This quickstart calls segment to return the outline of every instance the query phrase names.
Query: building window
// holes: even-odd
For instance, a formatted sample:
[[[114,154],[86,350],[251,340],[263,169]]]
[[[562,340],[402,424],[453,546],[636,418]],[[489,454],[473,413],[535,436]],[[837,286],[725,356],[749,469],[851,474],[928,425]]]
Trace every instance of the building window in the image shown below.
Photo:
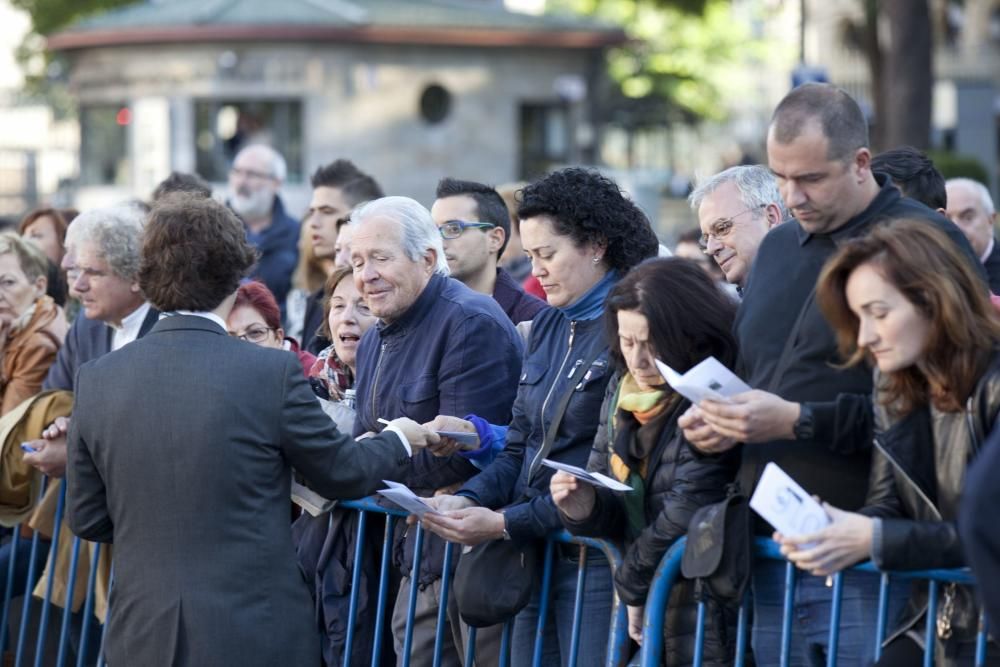
[[[80,158],[80,183],[84,185],[128,185],[130,177],[130,169],[128,153],[128,127],[132,119],[131,109],[125,105],[95,105],[80,107],[80,129],[81,135]]]
[[[302,106],[300,100],[245,100],[222,99],[218,100],[196,100],[195,108],[196,170],[202,177],[212,182],[226,182],[231,164],[237,153],[247,145],[258,143],[270,145],[285,158],[288,169],[287,182],[298,183],[303,182]]]
[[[567,106],[561,102],[551,104],[522,104],[520,111],[520,179],[525,180],[533,180],[547,173],[557,166],[566,164],[569,160],[570,144],[570,125]]]

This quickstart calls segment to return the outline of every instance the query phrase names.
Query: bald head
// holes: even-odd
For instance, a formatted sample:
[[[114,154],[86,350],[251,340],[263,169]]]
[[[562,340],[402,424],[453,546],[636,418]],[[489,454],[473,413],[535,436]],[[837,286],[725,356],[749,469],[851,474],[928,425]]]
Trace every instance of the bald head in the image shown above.
[[[946,214],[965,234],[977,255],[985,254],[994,235],[995,208],[988,189],[982,183],[966,178],[956,178],[946,181],[947,203]]]

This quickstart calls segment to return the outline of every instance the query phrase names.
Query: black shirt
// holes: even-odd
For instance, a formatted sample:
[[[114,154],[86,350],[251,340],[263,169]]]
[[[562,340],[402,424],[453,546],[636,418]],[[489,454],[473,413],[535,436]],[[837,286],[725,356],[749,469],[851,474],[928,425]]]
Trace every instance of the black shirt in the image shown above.
[[[864,211],[830,234],[809,234],[794,220],[776,227],[767,234],[758,251],[734,327],[741,348],[740,370],[750,386],[772,392],[789,401],[808,403],[815,417],[815,438],[810,441],[777,441],[744,445],[740,478],[747,493],[753,489],[767,461],[774,461],[809,492],[838,507],[852,511],[862,506],[867,490],[873,422],[871,402],[873,373],[864,365],[842,370],[833,365],[840,363],[835,336],[814,300],[814,290],[821,268],[842,241],[864,234],[881,221],[903,218],[920,218],[943,229],[961,248],[985,278],[982,267],[961,231],[949,220],[915,200],[902,197],[886,176],[875,174],[881,190]],[[792,332],[796,331],[783,372],[775,378],[779,359]]]

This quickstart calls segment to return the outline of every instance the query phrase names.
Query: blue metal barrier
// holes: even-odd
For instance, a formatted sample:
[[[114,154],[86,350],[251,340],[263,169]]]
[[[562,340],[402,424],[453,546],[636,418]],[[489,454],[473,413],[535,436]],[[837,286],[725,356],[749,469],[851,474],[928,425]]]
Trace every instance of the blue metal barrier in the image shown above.
[[[888,594],[890,579],[917,580],[928,580],[928,604],[924,634],[925,649],[923,660],[924,667],[934,667],[938,589],[941,583],[975,585],[969,570],[946,570],[912,571],[886,573],[879,570],[869,561],[850,568],[851,571],[865,572],[880,577],[878,617],[873,654],[876,661],[880,657],[888,623]],[[673,586],[680,577],[680,567],[686,540],[682,537],[668,551],[661,560],[650,586],[646,603],[640,661],[641,667],[657,667],[661,664],[663,649],[663,630],[668,600]],[[789,665],[794,595],[795,567],[786,561],[784,605],[782,630],[781,667]],[[832,604],[827,667],[836,667],[839,635],[839,623],[843,589],[843,573],[832,576]],[[739,608],[736,645],[735,667],[742,667],[745,661],[750,601],[749,588]],[[975,667],[981,667],[985,664],[988,629],[985,615],[980,612],[976,644]],[[755,538],[754,557],[785,561],[776,543],[766,538]],[[694,667],[701,667],[704,636],[705,603],[698,602],[698,615]]]
[[[543,578],[538,627],[536,633],[533,665],[541,666],[545,620],[551,592],[549,582],[553,565],[553,553],[556,542],[580,545],[575,611],[571,636],[571,651],[568,664],[575,665],[578,658],[578,647],[581,631],[582,590],[586,579],[587,549],[597,549],[606,556],[613,572],[621,565],[621,555],[615,546],[605,541],[573,537],[564,531],[546,540],[546,554],[542,564]],[[359,511],[359,520],[355,563],[360,563],[364,556],[363,544],[365,515],[371,513],[387,515],[386,528],[380,563],[380,579],[376,617],[377,621],[371,665],[379,665],[379,652],[385,619],[391,612],[391,606],[387,603],[388,591],[389,551],[392,546],[392,522],[408,515],[405,511],[381,506],[370,497],[362,500],[341,502],[337,506]],[[451,583],[451,565],[459,545],[450,544],[446,547],[435,637],[433,663],[435,667],[441,663],[445,634],[448,630],[447,615],[447,599]],[[606,664],[610,667],[625,664],[628,646],[626,610],[614,596]],[[412,646],[413,622],[418,586],[418,578],[412,577],[410,585],[402,661],[403,667],[409,667]],[[500,651],[500,666],[504,667],[509,664],[512,622],[508,620],[502,631]],[[476,628],[468,628],[463,664],[471,666],[475,659]],[[419,572],[424,536],[422,526],[416,525],[413,572]],[[353,585],[350,600],[351,616],[348,620],[348,635],[352,641],[359,588]],[[348,667],[354,646],[349,640],[344,652],[344,667]],[[359,581],[361,567],[355,567],[353,574],[355,584]]]

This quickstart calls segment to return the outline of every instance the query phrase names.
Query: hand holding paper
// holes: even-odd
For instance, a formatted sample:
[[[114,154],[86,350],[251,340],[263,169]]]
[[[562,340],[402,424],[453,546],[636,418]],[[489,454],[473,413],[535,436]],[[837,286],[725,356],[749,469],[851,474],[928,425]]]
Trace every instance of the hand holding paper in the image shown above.
[[[725,403],[729,397],[752,390],[752,389],[714,357],[708,357],[682,375],[659,360],[655,360],[658,370],[671,387],[694,404],[698,404],[706,398]]]
[[[605,475],[597,472],[587,471],[581,468],[549,459],[542,459],[542,465],[557,470],[565,472],[591,484],[596,486],[600,486],[617,491],[629,491],[633,490],[631,487]]]
[[[437,514],[438,512],[421,498],[415,494],[405,485],[387,480],[382,480],[390,488],[377,491],[379,494],[390,500],[412,514],[422,518],[426,513]]]

